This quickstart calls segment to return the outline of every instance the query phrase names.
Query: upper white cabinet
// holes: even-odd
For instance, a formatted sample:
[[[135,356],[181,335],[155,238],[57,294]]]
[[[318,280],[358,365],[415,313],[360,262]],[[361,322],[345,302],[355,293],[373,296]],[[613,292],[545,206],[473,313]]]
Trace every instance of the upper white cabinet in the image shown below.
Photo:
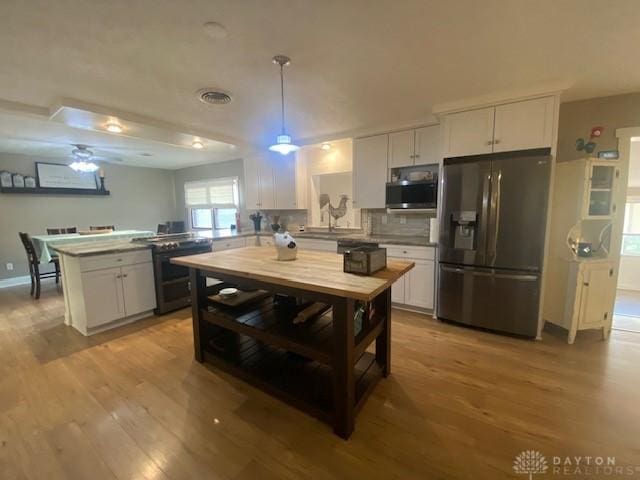
[[[450,157],[472,155],[537,148],[550,147],[553,141],[553,134],[556,115],[556,97],[544,97],[535,99],[510,103],[479,109],[447,114],[443,120],[443,151],[444,157]]]
[[[264,153],[263,155],[248,157],[244,159],[244,197],[246,208],[250,210],[269,209],[296,209],[305,208],[303,197],[301,193],[302,183],[299,175],[297,175],[298,165],[295,155],[283,156],[279,154]]]
[[[443,151],[445,157],[451,157],[491,153],[493,144],[493,134],[495,107],[481,109],[449,114],[444,117],[443,126]]]
[[[419,128],[415,130],[415,165],[426,164],[431,164],[438,163],[442,160],[440,145],[440,124]]]
[[[554,113],[554,97],[545,98],[537,99],[501,105],[495,108],[495,122],[493,142],[493,152],[499,152],[548,147],[552,144]]]
[[[440,131],[440,125],[433,125],[425,127],[397,132],[389,134],[389,168],[395,168],[425,164],[438,163],[440,159],[439,143]]]
[[[387,180],[388,134],[374,136],[354,139],[353,146],[353,204],[354,208],[385,208],[385,184]]]
[[[389,134],[389,168],[401,167],[414,165],[415,157],[415,134],[414,130],[407,130]]]

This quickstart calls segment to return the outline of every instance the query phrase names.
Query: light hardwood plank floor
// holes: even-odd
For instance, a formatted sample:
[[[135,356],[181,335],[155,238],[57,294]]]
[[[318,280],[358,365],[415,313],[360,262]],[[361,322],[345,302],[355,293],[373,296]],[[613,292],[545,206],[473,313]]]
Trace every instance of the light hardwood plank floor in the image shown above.
[[[381,381],[356,420],[356,431],[347,443],[333,434],[330,427],[241,382],[193,360],[190,310],[184,310],[88,338],[63,325],[63,301],[55,287],[45,286],[40,301],[30,299],[26,286],[0,290],[0,479],[315,479],[517,478],[512,469],[514,457],[524,449],[538,450],[548,457],[566,455],[615,456],[617,464],[640,465],[640,384],[640,335],[614,330],[608,343],[601,341],[599,332],[582,332],[573,347],[566,344],[564,332],[546,332],[542,342],[519,340],[442,323],[417,314],[395,311],[392,329],[392,375]]]

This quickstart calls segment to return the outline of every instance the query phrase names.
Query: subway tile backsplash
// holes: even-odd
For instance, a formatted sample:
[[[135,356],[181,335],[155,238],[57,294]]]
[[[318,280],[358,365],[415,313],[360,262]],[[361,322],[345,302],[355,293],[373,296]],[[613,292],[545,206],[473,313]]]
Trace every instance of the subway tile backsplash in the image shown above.
[[[429,237],[429,221],[434,215],[422,213],[404,213],[390,214],[384,209],[374,210],[362,210],[362,222],[363,230],[372,235],[426,236]]]

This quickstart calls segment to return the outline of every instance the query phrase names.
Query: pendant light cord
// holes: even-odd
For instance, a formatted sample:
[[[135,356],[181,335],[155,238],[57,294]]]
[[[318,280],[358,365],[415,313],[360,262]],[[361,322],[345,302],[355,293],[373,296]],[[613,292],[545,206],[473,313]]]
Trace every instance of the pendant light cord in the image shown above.
[[[283,64],[280,64],[281,88],[281,109],[282,129],[282,133],[284,136],[285,132],[285,109],[284,90],[283,69],[284,68]]]

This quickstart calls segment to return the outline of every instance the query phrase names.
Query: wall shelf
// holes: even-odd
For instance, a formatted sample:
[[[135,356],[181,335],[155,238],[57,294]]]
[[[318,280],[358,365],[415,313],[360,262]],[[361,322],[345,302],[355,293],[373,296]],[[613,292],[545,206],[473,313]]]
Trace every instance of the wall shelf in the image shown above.
[[[0,193],[15,194],[48,195],[70,195],[93,196],[109,196],[111,191],[97,189],[93,190],[89,189],[65,188],[40,188],[0,187]]]

